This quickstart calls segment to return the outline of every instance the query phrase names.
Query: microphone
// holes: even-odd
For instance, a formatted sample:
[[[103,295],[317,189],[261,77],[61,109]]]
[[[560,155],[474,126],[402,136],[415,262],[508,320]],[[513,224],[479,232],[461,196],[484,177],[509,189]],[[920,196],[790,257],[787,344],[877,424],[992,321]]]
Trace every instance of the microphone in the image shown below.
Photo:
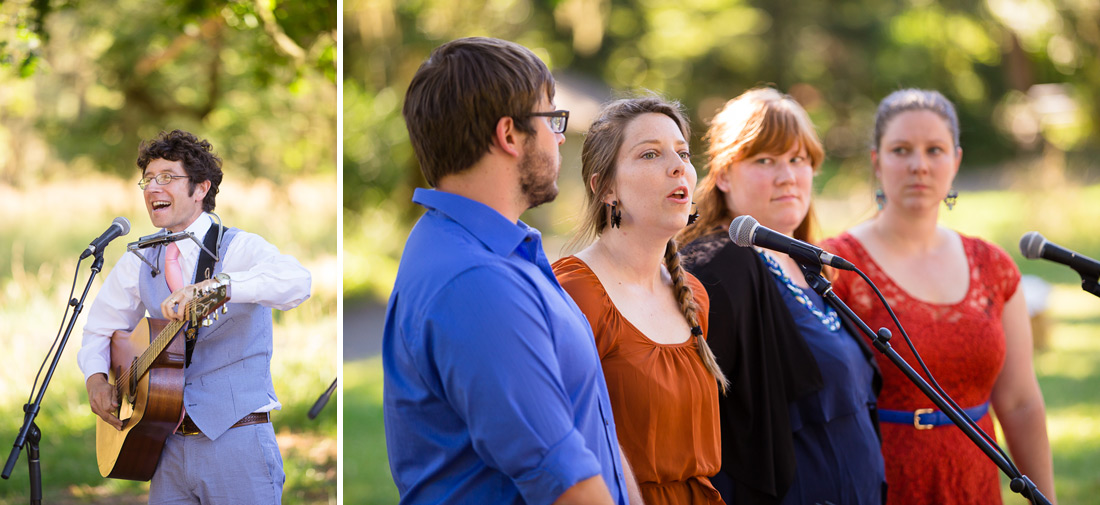
[[[732,221],[729,230],[729,236],[734,243],[742,247],[749,247],[753,245],[787,254],[797,261],[831,266],[838,269],[855,271],[854,265],[842,258],[825,251],[820,248],[777,232],[759,224],[756,219],[749,215],[741,215]]]
[[[1069,266],[1083,277],[1094,281],[1100,278],[1100,262],[1059,246],[1047,240],[1038,232],[1032,231],[1023,235],[1019,244],[1021,253],[1026,259],[1037,259],[1041,258]]]
[[[130,222],[124,217],[116,217],[105,232],[91,242],[89,246],[81,253],[80,259],[84,259],[93,254],[97,254],[101,253],[104,247],[117,237],[127,235],[130,230]]]

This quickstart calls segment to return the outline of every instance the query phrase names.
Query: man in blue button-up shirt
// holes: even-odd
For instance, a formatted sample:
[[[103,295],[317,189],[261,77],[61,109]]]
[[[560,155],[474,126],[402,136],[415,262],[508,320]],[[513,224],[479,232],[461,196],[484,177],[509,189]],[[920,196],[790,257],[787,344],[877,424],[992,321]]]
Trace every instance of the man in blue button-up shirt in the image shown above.
[[[527,48],[497,39],[467,38],[437,47],[411,80],[403,112],[422,171],[435,190],[417,189],[412,200],[428,209],[410,233],[388,305],[383,347],[385,376],[384,411],[390,466],[404,503],[627,503],[626,487],[611,407],[590,327],[582,313],[557,282],[542,249],[540,233],[518,220],[524,210],[554,199],[568,112],[553,110],[554,81],[545,65]]]

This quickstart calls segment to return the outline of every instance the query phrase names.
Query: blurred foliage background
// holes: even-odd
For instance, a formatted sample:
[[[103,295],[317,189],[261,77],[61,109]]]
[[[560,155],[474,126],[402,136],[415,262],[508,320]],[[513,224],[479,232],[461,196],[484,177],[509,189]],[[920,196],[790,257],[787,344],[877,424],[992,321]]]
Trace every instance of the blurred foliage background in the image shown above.
[[[373,313],[376,320],[345,327],[346,422],[360,428],[344,437],[345,496],[361,503],[394,503],[397,497],[383,457],[381,368],[374,347],[348,354],[362,340],[380,339],[383,312],[408,230],[422,212],[410,200],[414,187],[424,186],[400,113],[408,81],[435,46],[462,36],[491,36],[515,41],[532,49],[549,66],[557,81],[557,105],[571,111],[557,201],[527,212],[522,219],[543,231],[548,257],[558,257],[575,224],[584,194],[579,175],[581,136],[604,101],[652,89],[682,102],[693,122],[693,152],[705,152],[701,139],[710,118],[727,100],[752,87],[767,84],[794,96],[809,112],[825,145],[827,160],[815,183],[823,231],[828,237],[868,218],[875,210],[868,152],[875,105],[888,93],[907,86],[941,90],[959,109],[964,159],[955,187],[961,192],[959,207],[942,215],[945,225],[995,241],[1011,253],[1022,270],[1056,284],[1050,303],[1050,345],[1035,362],[1046,395],[1060,499],[1067,503],[1100,503],[1100,483],[1093,469],[1100,465],[1100,408],[1094,393],[1100,385],[1100,346],[1086,336],[1100,332],[1100,303],[1080,291],[1075,273],[1057,264],[1022,260],[1016,244],[1027,230],[1040,230],[1048,239],[1100,258],[1100,239],[1096,235],[1100,142],[1100,4],[1093,0],[909,0],[895,3],[864,0],[497,0],[452,2],[441,0],[346,0],[343,4],[343,136],[344,290],[347,313]],[[693,160],[702,174],[707,160],[699,154]]]
[[[0,380],[0,438],[13,442],[22,419],[22,407],[62,316],[75,268],[79,287],[87,281],[89,261],[76,265],[77,254],[119,214],[131,220],[132,232],[107,248],[105,270],[92,286],[85,311],[127,242],[153,232],[137,183],[139,175],[135,162],[139,143],[171,128],[186,129],[210,141],[223,161],[225,174],[216,211],[228,225],[255,232],[302,262],[313,273],[312,297],[293,311],[275,311],[275,352],[272,367],[283,410],[274,417],[287,474],[284,503],[333,503],[336,499],[338,447],[335,399],[315,422],[304,414],[338,373],[337,296],[340,281],[337,257],[337,3],[333,0],[189,0],[96,2],[76,0],[9,0],[0,2],[0,215],[0,346],[6,350]],[[95,466],[93,418],[76,361],[84,319],[80,317],[46,396],[38,422],[43,431],[42,466],[46,501],[57,503],[143,503],[148,484],[101,479]],[[29,493],[25,450],[10,481],[0,482],[0,503],[24,503]]]
[[[852,194],[870,203],[871,184],[867,152],[874,111],[879,99],[902,86],[938,89],[955,102],[959,110],[965,156],[960,186],[1006,185],[1020,181],[1052,188],[1096,174],[1090,162],[1099,152],[1100,93],[1100,4],[1092,0],[983,0],[880,2],[869,0],[806,1],[802,0],[502,0],[457,3],[441,0],[349,0],[344,3],[344,208],[347,249],[357,251],[345,260],[345,294],[385,299],[392,282],[406,229],[419,214],[409,201],[413,187],[423,184],[400,113],[405,90],[417,68],[434,47],[459,36],[491,36],[513,40],[530,48],[548,64],[558,81],[557,103],[572,111],[569,137],[563,150],[562,195],[557,204],[529,213],[528,220],[550,234],[569,233],[576,194],[566,188],[577,184],[581,137],[602,101],[641,90],[655,90],[682,102],[694,121],[693,146],[698,153],[708,120],[725,101],[753,86],[770,84],[798,99],[809,112],[825,144],[828,159],[818,184],[824,194]],[[700,172],[706,160],[695,157]]]
[[[95,2],[52,0],[9,0],[0,6],[0,52],[4,80],[0,103],[1,124],[0,181],[16,187],[52,177],[101,172],[134,177],[136,145],[169,127],[199,132],[215,145],[230,171],[280,181],[300,175],[335,173],[335,116],[336,4],[330,0],[301,2],[173,0],[152,4],[138,0],[120,0],[107,8]]]

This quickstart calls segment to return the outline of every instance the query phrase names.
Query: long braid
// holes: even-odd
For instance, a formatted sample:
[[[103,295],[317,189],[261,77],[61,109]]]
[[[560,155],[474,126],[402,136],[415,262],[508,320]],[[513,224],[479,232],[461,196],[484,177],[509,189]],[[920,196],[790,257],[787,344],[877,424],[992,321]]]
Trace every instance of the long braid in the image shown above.
[[[692,329],[692,333],[695,339],[698,353],[705,367],[717,381],[723,394],[727,392],[729,385],[729,381],[721,370],[712,351],[703,336],[697,315],[698,307],[695,302],[692,289],[686,282],[677,245],[674,239],[670,239],[666,245],[665,258],[665,263],[673,282],[673,289],[682,312]]]

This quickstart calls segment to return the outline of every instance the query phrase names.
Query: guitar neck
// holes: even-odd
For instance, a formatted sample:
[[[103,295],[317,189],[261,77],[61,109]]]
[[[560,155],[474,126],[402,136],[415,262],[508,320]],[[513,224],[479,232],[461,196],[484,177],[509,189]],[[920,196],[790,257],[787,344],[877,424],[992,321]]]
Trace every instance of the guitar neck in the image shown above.
[[[184,306],[184,312],[188,317],[183,320],[169,322],[149,345],[126,371],[122,373],[116,382],[116,386],[120,394],[124,391],[132,381],[143,376],[149,369],[160,354],[166,349],[173,338],[186,323],[200,324],[210,313],[226,303],[230,299],[228,282],[219,282],[213,287],[201,290]]]
[[[154,361],[169,344],[173,338],[188,321],[186,320],[171,321],[163,328],[157,336],[134,362],[131,367],[118,378],[115,385],[121,397],[124,397],[124,392],[128,389],[131,379],[143,376],[149,369]],[[193,300],[187,304],[185,313],[190,314],[195,308],[196,302]]]
[[[158,335],[138,358],[132,367],[132,372],[133,376],[140,377],[147,371],[154,361],[168,345],[172,339],[186,323],[186,320],[171,321]],[[191,310],[190,305],[188,310]]]

